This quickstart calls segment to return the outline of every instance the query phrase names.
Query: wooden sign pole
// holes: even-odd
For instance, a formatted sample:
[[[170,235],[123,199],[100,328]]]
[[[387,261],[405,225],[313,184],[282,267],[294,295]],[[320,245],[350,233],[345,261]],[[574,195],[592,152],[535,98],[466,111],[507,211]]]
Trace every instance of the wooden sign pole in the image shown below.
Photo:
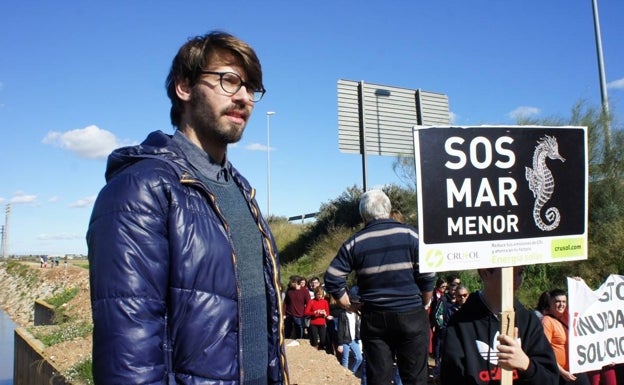
[[[513,285],[514,280],[513,271],[513,267],[503,267],[501,270],[501,308],[502,310],[500,315],[501,325],[500,335],[505,335],[514,337],[514,325],[515,316],[513,304],[514,300]],[[513,372],[501,368],[501,385],[512,385],[513,381]]]

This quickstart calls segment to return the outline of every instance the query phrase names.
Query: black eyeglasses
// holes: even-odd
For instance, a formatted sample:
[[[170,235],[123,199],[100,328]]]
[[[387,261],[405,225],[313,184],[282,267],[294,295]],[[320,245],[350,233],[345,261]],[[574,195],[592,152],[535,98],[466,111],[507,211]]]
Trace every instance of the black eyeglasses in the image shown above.
[[[238,92],[242,86],[245,86],[247,93],[253,102],[257,102],[261,100],[266,91],[264,87],[256,88],[249,83],[245,81],[237,74],[233,72],[218,72],[205,70],[201,70],[201,74],[206,74],[219,75],[220,87],[228,94],[232,95]]]

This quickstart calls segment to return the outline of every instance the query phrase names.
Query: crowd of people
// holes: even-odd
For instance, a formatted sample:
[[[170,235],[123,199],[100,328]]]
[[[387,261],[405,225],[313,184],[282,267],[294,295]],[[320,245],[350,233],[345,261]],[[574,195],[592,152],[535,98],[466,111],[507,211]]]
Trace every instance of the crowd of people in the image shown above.
[[[440,375],[440,364],[446,330],[451,316],[465,303],[469,294],[468,290],[465,286],[461,285],[461,280],[459,276],[454,274],[450,274],[445,278],[440,276],[436,282],[436,286],[432,300],[429,306],[429,318],[432,335],[431,352],[434,359],[434,367],[432,372],[432,376],[436,381]]]
[[[340,363],[362,379],[362,384],[488,384],[501,381],[503,370],[511,372],[513,383],[543,385],[617,385],[614,364],[590,373],[570,373],[568,361],[566,292],[558,289],[542,293],[533,311],[514,300],[515,329],[509,333],[501,333],[502,268],[477,269],[483,287],[471,293],[458,275],[437,276],[418,272],[414,254],[418,252],[412,231],[390,208],[389,199],[381,191],[373,190],[363,195],[360,202],[360,212],[365,223],[364,228],[345,242],[325,273],[325,284],[321,284],[318,277],[312,277],[307,291],[305,277],[291,276],[291,284],[285,295],[285,309],[288,337],[299,338],[306,335],[311,345],[337,356]],[[516,291],[523,282],[524,267],[513,267],[513,287]],[[355,271],[357,286],[347,287],[347,276]],[[433,359],[432,367],[428,368],[429,357]],[[299,334],[296,325],[303,325]]]
[[[429,353],[433,361],[427,382],[437,384],[477,384],[500,380],[500,367],[513,371],[513,378],[529,384],[590,385],[617,385],[616,364],[608,365],[601,370],[584,373],[570,373],[568,364],[567,323],[567,293],[559,288],[543,292],[531,312],[516,300],[515,307],[518,323],[515,332],[519,340],[499,335],[500,324],[496,316],[500,301],[500,269],[483,269],[478,272],[484,287],[471,295],[468,288],[462,284],[460,275],[452,274],[437,277],[431,300],[424,306],[429,315],[430,338]],[[311,346],[335,356],[341,365],[362,379],[362,385],[367,384],[366,366],[367,362],[361,337],[361,299],[358,286],[349,287],[347,294],[351,306],[344,308],[327,292],[318,277],[312,277],[307,283],[304,277],[294,276],[290,279],[291,285],[285,294],[286,326],[290,325],[286,336],[295,340],[301,338],[309,339]],[[392,384],[403,384],[396,361],[396,357],[393,352]],[[514,271],[514,283],[516,290],[522,282],[523,268],[518,266]],[[469,301],[467,308],[460,316],[453,316]],[[450,332],[449,342],[445,341]]]
[[[40,256],[40,267],[43,268],[47,268],[49,262],[49,267],[51,268],[58,267],[60,264],[60,256],[49,256],[44,255]],[[64,257],[65,265],[66,267],[67,261],[67,256]]]
[[[362,385],[367,384],[365,362],[360,334],[361,326],[361,312],[353,308],[344,308],[330,295],[326,292],[318,277],[314,277],[307,281],[305,277],[295,275],[289,278],[290,285],[284,293],[285,337],[296,342],[290,342],[298,345],[298,339],[308,340],[310,345],[314,348],[325,352],[335,358],[343,366],[362,379]],[[352,286],[349,291],[349,298],[352,304],[359,304],[358,286]],[[394,364],[393,378],[394,384],[402,384],[397,368]],[[301,296],[300,293],[309,293],[309,296]],[[305,311],[301,312],[302,307]]]

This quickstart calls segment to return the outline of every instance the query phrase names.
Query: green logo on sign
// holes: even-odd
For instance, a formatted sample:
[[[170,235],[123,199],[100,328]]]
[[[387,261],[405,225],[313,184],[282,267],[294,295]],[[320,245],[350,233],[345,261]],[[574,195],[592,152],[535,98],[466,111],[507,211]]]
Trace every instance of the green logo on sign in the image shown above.
[[[442,265],[443,261],[443,254],[441,250],[437,249],[432,249],[427,252],[425,259],[428,267],[433,268],[438,268]]]
[[[584,255],[585,251],[585,244],[583,238],[566,238],[564,239],[559,239],[551,241],[551,254],[553,258],[557,258],[576,257]]]

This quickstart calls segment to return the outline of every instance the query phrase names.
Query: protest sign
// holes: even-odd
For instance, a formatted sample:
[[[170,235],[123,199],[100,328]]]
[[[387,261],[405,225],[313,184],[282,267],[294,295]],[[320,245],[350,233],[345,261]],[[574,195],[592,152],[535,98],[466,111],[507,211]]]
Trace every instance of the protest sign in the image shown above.
[[[568,278],[568,300],[569,322],[568,337],[570,372],[577,373],[598,370],[604,366],[613,363],[624,363],[624,276],[618,275],[610,275],[597,291],[592,291],[584,281]]]
[[[414,131],[415,153],[418,193],[420,270],[424,272],[462,270],[578,260],[587,258],[587,136],[585,127],[501,126],[451,127],[416,127]]]

